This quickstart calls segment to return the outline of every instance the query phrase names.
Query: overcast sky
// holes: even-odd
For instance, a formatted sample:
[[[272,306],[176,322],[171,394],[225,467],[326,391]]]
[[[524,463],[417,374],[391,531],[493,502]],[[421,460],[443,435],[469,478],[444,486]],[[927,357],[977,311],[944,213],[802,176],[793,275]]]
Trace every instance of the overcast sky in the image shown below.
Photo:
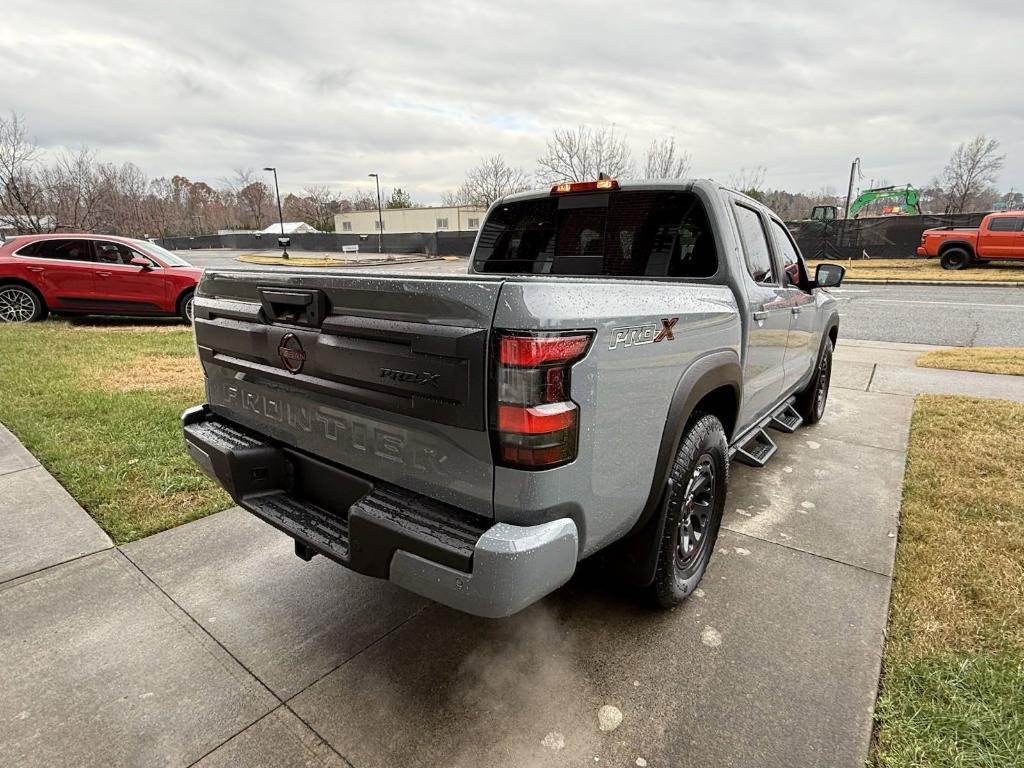
[[[693,174],[726,181],[742,168],[766,167],[766,186],[799,191],[831,186],[844,193],[851,159],[862,157],[865,189],[871,180],[924,185],[941,170],[954,146],[980,132],[999,140],[1007,157],[999,187],[1024,189],[1024,90],[1020,85],[1024,20],[1017,2],[942,0],[869,2],[645,0],[641,2],[303,2],[288,2],[5,0],[0,36],[0,109],[19,112],[45,147],[89,145],[106,161],[132,161],[150,176],[179,174],[213,183],[240,167],[278,166],[283,192],[316,183],[368,188],[367,172],[378,171],[385,187],[402,186],[419,202],[434,202],[483,156],[500,153],[532,174],[552,128],[612,124],[629,139],[638,158],[653,138],[672,135],[693,156]]]

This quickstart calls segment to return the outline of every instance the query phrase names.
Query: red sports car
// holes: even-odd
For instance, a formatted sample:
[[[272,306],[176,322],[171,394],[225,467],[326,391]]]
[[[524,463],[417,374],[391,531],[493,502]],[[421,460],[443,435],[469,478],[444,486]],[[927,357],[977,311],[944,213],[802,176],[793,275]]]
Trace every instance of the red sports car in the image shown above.
[[[193,317],[193,292],[203,272],[178,256],[150,242],[113,236],[62,234],[16,236],[0,244],[0,322],[26,322],[44,319],[50,311],[62,314],[99,314],[179,316],[191,324]]]

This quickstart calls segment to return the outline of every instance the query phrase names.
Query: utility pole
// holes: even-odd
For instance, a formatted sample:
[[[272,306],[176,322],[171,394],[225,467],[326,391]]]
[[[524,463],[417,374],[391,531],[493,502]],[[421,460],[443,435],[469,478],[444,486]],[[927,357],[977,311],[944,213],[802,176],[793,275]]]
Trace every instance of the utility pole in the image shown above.
[[[275,192],[279,214],[279,219],[281,234],[281,242],[283,250],[282,255],[284,259],[288,259],[287,246],[283,244],[286,237],[284,228],[282,206],[280,197],[276,167],[265,167],[264,170],[273,172],[275,187]]]
[[[860,162],[860,158],[856,157],[852,162],[850,171],[848,191],[844,213],[844,219],[848,219],[850,206],[852,202],[852,193],[854,182],[855,173],[859,170]]]
[[[371,173],[367,176],[375,178],[378,207],[378,222],[379,226],[378,233],[378,253],[383,253],[382,247],[384,226],[383,221],[381,200],[379,179],[379,175],[376,173]]]

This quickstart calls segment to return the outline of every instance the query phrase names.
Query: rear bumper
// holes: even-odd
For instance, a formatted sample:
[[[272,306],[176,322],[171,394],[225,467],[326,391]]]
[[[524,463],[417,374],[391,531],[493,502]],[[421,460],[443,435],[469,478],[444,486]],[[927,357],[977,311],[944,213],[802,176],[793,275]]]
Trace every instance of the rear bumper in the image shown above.
[[[279,444],[215,415],[206,405],[187,410],[182,416],[186,449],[199,466],[225,488],[237,504],[294,538],[299,556],[324,555],[356,571],[389,580],[413,592],[465,612],[486,617],[503,617],[517,612],[565,583],[574,573],[578,552],[578,534],[574,521],[565,518],[534,526],[516,526],[494,522],[460,509],[356,473]]]
[[[916,249],[917,256],[922,257],[928,257],[929,255],[926,249],[922,246],[918,246]]]

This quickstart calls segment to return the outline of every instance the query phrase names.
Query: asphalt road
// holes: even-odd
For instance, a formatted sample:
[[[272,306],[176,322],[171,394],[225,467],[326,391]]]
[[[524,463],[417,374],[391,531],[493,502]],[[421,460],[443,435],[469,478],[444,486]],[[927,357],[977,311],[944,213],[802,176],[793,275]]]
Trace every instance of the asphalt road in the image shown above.
[[[834,292],[841,303],[841,336],[856,339],[956,346],[1024,346],[1024,290],[1018,288],[943,286],[850,285]]]
[[[1024,346],[1024,290],[1018,288],[938,286],[850,285],[834,291],[841,304],[841,334],[844,338],[953,346]],[[388,267],[375,266],[357,267],[352,271],[390,271],[440,273],[465,273],[466,259],[398,264]],[[198,266],[227,268],[244,266],[235,260],[240,251],[181,251],[181,255]]]

